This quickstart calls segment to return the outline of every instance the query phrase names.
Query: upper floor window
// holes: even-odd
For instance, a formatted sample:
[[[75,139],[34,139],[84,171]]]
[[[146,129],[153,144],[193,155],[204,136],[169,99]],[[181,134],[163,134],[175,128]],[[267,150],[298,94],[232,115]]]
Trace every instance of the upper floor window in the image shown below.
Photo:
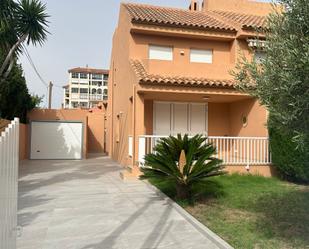
[[[71,88],[71,93],[78,93],[78,88]]]
[[[103,77],[104,80],[108,80],[108,74],[104,74]]]
[[[260,50],[256,50],[254,53],[254,61],[255,59],[256,63],[261,63],[264,59],[265,61],[266,54],[265,52]]]
[[[153,45],[149,45],[149,59],[159,60],[163,60],[172,61],[173,59],[173,48],[168,46],[161,46]]]
[[[80,78],[83,79],[87,79],[88,77],[87,73],[80,73]]]
[[[102,80],[102,74],[92,74],[92,79]]]
[[[77,73],[72,73],[72,78],[79,78],[79,74]]]
[[[191,49],[190,52],[190,62],[203,63],[212,63],[213,57],[213,51],[211,50],[193,49]]]
[[[80,93],[88,93],[88,89],[86,88],[80,88]]]

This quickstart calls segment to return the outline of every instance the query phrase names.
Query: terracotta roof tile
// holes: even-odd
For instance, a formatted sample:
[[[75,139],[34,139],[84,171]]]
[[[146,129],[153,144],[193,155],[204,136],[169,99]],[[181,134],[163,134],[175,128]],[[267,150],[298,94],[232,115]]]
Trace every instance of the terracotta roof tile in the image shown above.
[[[234,81],[230,80],[215,80],[204,78],[191,77],[177,76],[168,76],[149,74],[148,73],[141,62],[138,60],[131,60],[131,65],[139,80],[139,83],[144,84],[166,84],[170,85],[191,86],[197,86],[220,87],[226,87],[233,88],[235,84]]]
[[[126,3],[128,4],[123,4],[128,11],[131,17],[132,22],[136,22],[156,24],[170,26],[179,26],[191,28],[210,29],[215,29],[231,31],[236,31],[235,27],[217,18],[209,12],[195,11],[191,11],[182,9],[153,6],[149,5]]]
[[[251,15],[238,13],[225,11],[214,10],[212,12],[218,15],[224,19],[229,23],[234,23],[240,25],[242,28],[247,29],[257,28],[261,28],[265,27],[266,21],[266,17],[264,16]]]

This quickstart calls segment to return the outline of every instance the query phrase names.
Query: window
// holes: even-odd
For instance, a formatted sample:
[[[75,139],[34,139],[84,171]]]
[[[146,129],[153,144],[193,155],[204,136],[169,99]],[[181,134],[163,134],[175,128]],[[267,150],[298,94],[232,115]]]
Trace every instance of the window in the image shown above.
[[[80,93],[88,93],[88,89],[86,88],[80,88]]]
[[[104,74],[103,77],[104,80],[108,80],[108,74]]]
[[[72,109],[73,108],[77,108],[78,106],[78,102],[71,102]]]
[[[108,81],[103,81],[103,86],[107,86],[108,85]]]
[[[102,74],[92,74],[92,79],[102,80]]]
[[[171,47],[166,46],[162,46],[150,45],[149,48],[149,59],[159,60],[163,60],[172,61],[173,59],[173,48]]]
[[[190,62],[203,63],[212,63],[212,60],[213,54],[212,50],[207,50],[195,49],[191,49],[190,54]]]
[[[83,79],[87,79],[88,77],[89,76],[85,73],[80,73],[80,78]]]
[[[78,88],[71,88],[71,93],[78,93]]]
[[[98,94],[102,94],[102,90],[100,89],[98,89],[97,92]]]
[[[79,78],[79,74],[77,73],[72,73],[72,78]]]
[[[256,52],[255,50],[254,59],[257,63],[261,63],[264,59],[265,61],[266,53],[263,51],[257,50]]]
[[[92,89],[92,94],[96,94],[96,89]]]
[[[108,90],[106,89],[105,90],[104,88],[103,93],[106,97],[108,94]]]

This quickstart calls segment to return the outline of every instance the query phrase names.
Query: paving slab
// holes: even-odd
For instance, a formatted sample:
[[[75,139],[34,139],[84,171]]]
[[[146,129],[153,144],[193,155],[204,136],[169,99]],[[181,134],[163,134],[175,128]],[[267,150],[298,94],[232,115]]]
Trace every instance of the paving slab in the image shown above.
[[[190,221],[191,217],[181,210],[168,198],[161,194],[148,184],[142,181],[136,180],[124,181],[120,179],[119,174],[123,168],[107,157],[99,157],[86,160],[72,161],[45,160],[23,161],[20,168],[19,187],[18,222],[22,229],[22,233],[18,240],[18,249],[145,249],[191,249],[205,248],[210,249],[225,248],[207,235],[198,227]]]

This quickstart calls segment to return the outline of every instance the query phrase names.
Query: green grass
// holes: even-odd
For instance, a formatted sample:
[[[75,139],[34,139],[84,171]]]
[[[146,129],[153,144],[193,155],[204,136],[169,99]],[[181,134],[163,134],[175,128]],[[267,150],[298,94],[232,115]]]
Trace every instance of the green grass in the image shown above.
[[[291,184],[274,178],[266,178],[254,176],[227,175],[213,178],[208,184],[204,190],[201,198],[194,200],[193,204],[186,201],[175,200],[201,222],[219,235],[234,247],[241,249],[272,249],[309,248],[309,186]],[[168,195],[173,198],[175,194],[171,186],[151,182]]]

